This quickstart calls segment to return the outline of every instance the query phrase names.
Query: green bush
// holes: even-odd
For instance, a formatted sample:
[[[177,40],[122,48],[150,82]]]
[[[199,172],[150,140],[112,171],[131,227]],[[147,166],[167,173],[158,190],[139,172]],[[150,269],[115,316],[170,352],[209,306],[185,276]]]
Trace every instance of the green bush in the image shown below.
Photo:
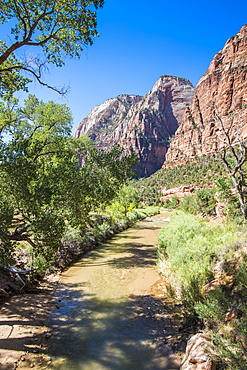
[[[186,196],[184,197],[182,202],[179,204],[179,208],[186,212],[193,214],[199,214],[197,213],[208,215],[214,215],[215,213],[215,207],[216,203],[214,195],[215,195],[215,190],[206,188],[204,189],[199,189],[195,191],[195,195],[191,196]]]
[[[194,184],[195,185],[206,185],[215,183],[215,179],[220,176],[223,177],[226,173],[225,167],[222,165],[222,161],[217,160],[217,158],[205,156],[207,157],[202,157],[196,162],[188,163],[170,168],[163,168],[157,171],[149,177],[133,181],[131,184],[138,190],[139,200],[147,205],[157,205],[160,203],[161,191],[162,188],[170,189],[176,187]]]
[[[219,330],[219,324],[224,318],[228,309],[228,298],[227,293],[223,291],[221,287],[216,287],[215,289],[207,293],[207,299],[201,300],[201,302],[195,303],[195,308],[196,312],[199,316],[199,317],[203,319],[206,326],[211,329],[213,328]]]
[[[220,252],[224,246],[234,244],[240,235],[232,224],[227,227],[212,224],[193,215],[182,212],[177,210],[172,213],[170,221],[162,229],[158,238],[158,267],[162,274],[172,276],[177,285],[183,290],[183,298],[189,302],[198,301],[198,291],[203,285],[207,283],[212,276],[211,267],[212,258]]]
[[[177,208],[177,207],[179,203],[179,198],[176,196],[172,196],[172,198],[170,199],[165,200],[165,202],[163,204],[164,207],[169,209],[173,209]]]
[[[179,208],[185,212],[193,214],[197,214],[198,213],[198,209],[197,205],[196,198],[195,196],[185,196],[179,206]]]
[[[228,221],[229,220],[236,219],[242,219],[242,213],[241,213],[239,201],[237,195],[232,192],[232,186],[233,188],[232,180],[229,178],[222,177],[218,177],[216,181],[217,192],[218,194],[219,200],[227,202],[225,207],[224,210],[226,212]]]
[[[247,357],[246,353],[247,343],[247,257],[241,250],[241,244],[246,245],[246,230],[239,230],[235,224],[215,225],[205,221],[193,215],[186,214],[181,211],[174,211],[171,216],[171,221],[164,226],[159,234],[158,255],[158,265],[161,273],[170,280],[182,299],[185,314],[200,318],[203,322],[207,331],[211,335],[213,342],[216,346],[215,351],[221,360],[220,369],[235,370],[242,370],[246,368]],[[220,280],[216,281],[212,271],[216,261],[221,261],[224,267]],[[211,289],[205,290],[205,285],[213,280],[217,283]],[[228,276],[232,279],[228,283],[224,283],[224,279]]]
[[[214,215],[215,213],[215,203],[216,205],[215,196],[215,189],[206,188],[204,189],[196,190],[195,195],[195,201],[197,205],[198,211],[200,213],[204,213],[208,215]]]

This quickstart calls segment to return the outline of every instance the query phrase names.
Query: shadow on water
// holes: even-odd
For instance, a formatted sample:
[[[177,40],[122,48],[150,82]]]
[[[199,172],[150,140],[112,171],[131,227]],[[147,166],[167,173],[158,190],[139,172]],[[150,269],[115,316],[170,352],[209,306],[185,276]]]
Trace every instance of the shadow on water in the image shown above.
[[[90,260],[87,264],[85,259],[84,267],[95,265],[93,266],[111,265],[115,268],[120,268],[124,267],[126,268],[142,266],[155,266],[156,260],[156,253],[154,253],[154,245],[152,244],[143,243],[141,236],[144,229],[146,234],[150,231],[154,231],[157,232],[158,225],[150,226],[149,224],[155,222],[150,219],[141,222],[133,227],[128,231],[123,232],[112,238],[110,242],[102,245],[96,249],[89,253],[95,261]],[[106,252],[111,252],[114,251],[115,255],[111,260],[110,258],[106,261],[101,261],[100,257],[105,256]],[[128,251],[128,255],[120,256],[124,251]]]
[[[140,243],[130,243],[132,244],[125,243],[126,251],[125,255],[121,256],[121,253],[123,253],[123,249],[122,245],[117,246],[115,243],[114,247],[114,251],[116,254],[114,257],[102,261],[99,257],[104,256],[106,251],[112,251],[112,246],[108,247],[103,246],[97,250],[89,253],[94,260],[87,263],[85,260],[84,267],[89,266],[97,266],[110,265],[114,268],[120,268],[124,267],[126,268],[142,266],[142,267],[155,266],[156,256],[153,249],[153,245],[144,245]],[[117,254],[119,252],[119,257]]]
[[[161,301],[149,295],[139,296],[131,296],[127,299],[117,300],[102,300],[93,295],[82,294],[83,286],[78,284],[74,286],[67,286],[60,291],[59,308],[54,311],[49,324],[53,327],[49,346],[48,355],[56,359],[53,364],[52,369],[66,370],[103,369],[114,369],[118,370],[133,369],[175,369],[179,368],[168,355],[172,352],[166,344],[166,336],[172,332],[171,322],[161,314],[163,309]]]
[[[46,353],[54,359],[51,369],[58,370],[93,370],[97,369],[128,370],[158,369],[168,370],[179,369],[179,365],[171,354],[171,350],[167,344],[167,337],[175,331],[169,315],[164,314],[164,307],[161,300],[145,293],[150,283],[156,279],[155,264],[155,249],[153,244],[157,238],[158,221],[150,222],[146,220],[111,239],[111,241],[91,252],[83,259],[74,265],[64,276],[64,285],[58,290],[58,308],[53,311],[49,322],[52,332]],[[140,295],[142,283],[146,287]],[[129,283],[132,287],[130,291]]]

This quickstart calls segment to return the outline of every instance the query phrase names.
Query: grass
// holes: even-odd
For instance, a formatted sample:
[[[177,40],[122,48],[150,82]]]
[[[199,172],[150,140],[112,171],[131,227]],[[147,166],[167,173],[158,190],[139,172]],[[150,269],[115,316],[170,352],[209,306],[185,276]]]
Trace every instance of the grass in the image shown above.
[[[225,246],[234,244],[239,238],[241,234],[231,225],[224,227],[220,225],[213,225],[208,222],[193,215],[184,213],[183,211],[174,211],[171,216],[171,221],[163,227],[158,240],[158,265],[161,272],[165,273],[163,266],[165,263],[166,267],[169,263],[169,273],[173,274],[176,281],[181,284],[185,285],[189,285],[192,277],[201,281],[201,284],[205,283],[211,274],[211,262],[214,256],[221,252]]]
[[[185,314],[199,318],[203,321],[205,329],[211,336],[213,341],[216,345],[216,351],[221,359],[219,368],[231,370],[243,370],[247,360],[247,255],[243,247],[247,241],[246,231],[233,224],[215,225],[196,216],[179,211],[174,211],[171,216],[171,221],[164,226],[160,233],[158,243],[158,266],[160,271],[171,283],[182,301]]]

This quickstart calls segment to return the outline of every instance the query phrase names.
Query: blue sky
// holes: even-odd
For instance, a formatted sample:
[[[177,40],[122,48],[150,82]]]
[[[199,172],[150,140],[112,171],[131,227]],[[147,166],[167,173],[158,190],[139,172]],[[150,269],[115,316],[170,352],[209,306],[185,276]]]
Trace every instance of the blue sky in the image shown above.
[[[67,59],[65,67],[59,68],[51,67],[49,73],[45,77],[46,82],[55,86],[70,85],[70,90],[66,98],[62,98],[55,93],[35,83],[30,87],[30,93],[34,93],[38,97],[46,101],[51,99],[59,103],[65,103],[71,108],[74,118],[74,129],[78,124],[94,107],[109,98],[115,97],[119,94],[134,94],[145,95],[153,86],[160,75],[167,74],[187,78],[195,85],[207,69],[209,64],[215,53],[222,49],[227,39],[235,35],[247,21],[247,0],[228,1],[230,0],[191,1],[141,0],[105,0],[105,5],[103,9],[98,10],[98,30],[101,36],[95,40],[93,45],[86,48],[82,54],[80,60]]]

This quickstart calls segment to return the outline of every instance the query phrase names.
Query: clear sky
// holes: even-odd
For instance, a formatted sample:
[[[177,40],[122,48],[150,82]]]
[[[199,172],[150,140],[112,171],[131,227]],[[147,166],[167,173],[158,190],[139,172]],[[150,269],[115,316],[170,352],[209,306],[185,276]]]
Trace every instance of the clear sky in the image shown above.
[[[105,5],[103,9],[98,10],[98,30],[101,36],[95,40],[93,46],[86,47],[79,60],[68,59],[64,68],[51,67],[49,73],[45,77],[45,82],[56,86],[69,85],[70,90],[66,98],[62,98],[57,94],[35,83],[30,87],[30,92],[34,93],[37,97],[46,101],[51,99],[59,103],[65,103],[71,108],[74,118],[74,129],[83,118],[92,110],[94,106],[102,103],[107,99],[122,94],[135,94],[144,95],[149,92],[158,78],[164,74],[186,78],[196,85],[200,77],[205,73],[212,58],[224,45],[228,38],[234,36],[247,21],[247,0],[210,0],[206,1],[194,0],[105,0]]]

